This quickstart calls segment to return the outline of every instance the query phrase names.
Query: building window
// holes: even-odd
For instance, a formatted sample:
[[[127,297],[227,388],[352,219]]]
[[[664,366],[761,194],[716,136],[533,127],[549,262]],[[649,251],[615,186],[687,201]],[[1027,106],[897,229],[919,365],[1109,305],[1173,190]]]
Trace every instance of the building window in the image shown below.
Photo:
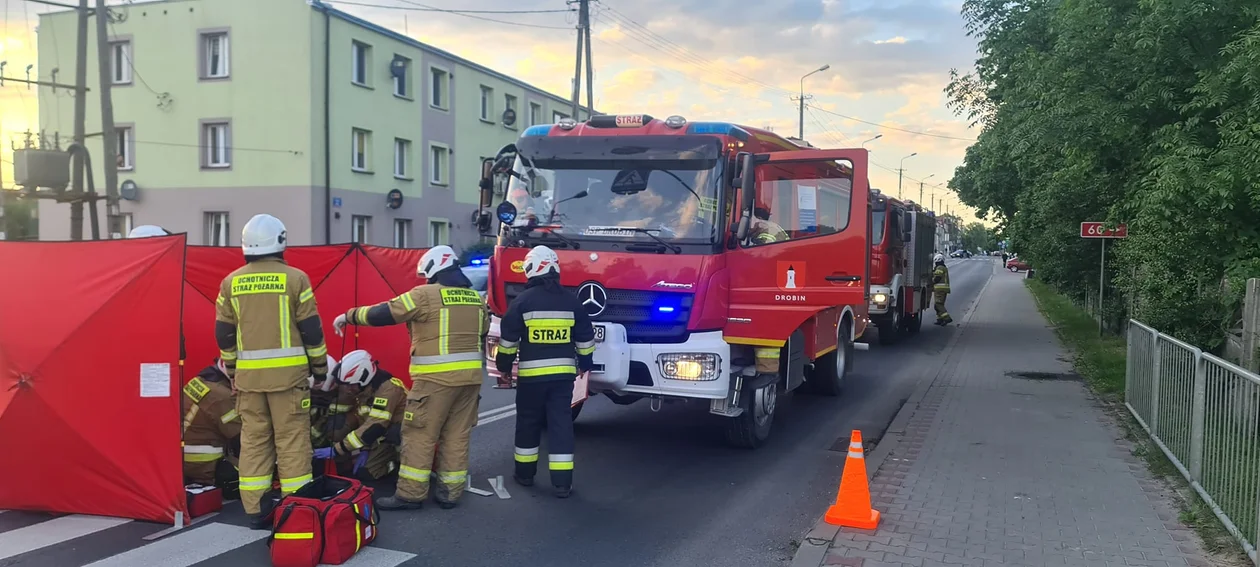
[[[217,79],[228,78],[230,73],[229,37],[227,31],[201,33],[201,48],[202,56],[201,67],[203,79]]]
[[[494,92],[492,88],[483,85],[480,88],[480,119],[484,121],[493,121],[492,115],[494,110],[493,105],[493,100]]]
[[[557,123],[561,120],[570,117],[566,114],[558,111],[553,111],[553,117],[552,122],[553,124]]]
[[[430,182],[435,185],[446,185],[448,181],[449,160],[450,150],[447,146],[435,143],[430,143]]]
[[[528,125],[531,126],[541,124],[543,120],[543,111],[542,104],[530,102],[529,107]]]
[[[368,71],[370,67],[371,59],[371,47],[367,44],[352,40],[352,83],[362,86],[369,86],[369,76]]]
[[[369,155],[368,155],[371,138],[371,132],[367,130],[352,128],[352,162],[351,166],[352,170],[360,172],[368,172]]]
[[[120,170],[129,171],[134,169],[134,141],[132,128],[128,126],[116,126],[115,131],[116,135],[117,169]]]
[[[516,121],[511,126],[505,123],[505,127],[512,128],[520,121],[519,112],[517,112],[517,97],[509,94],[505,94],[504,99],[504,111],[510,110],[517,114]]]
[[[229,214],[226,212],[207,212],[205,215],[206,239],[206,244],[212,246],[229,246]]]
[[[411,220],[407,219],[394,219],[394,226],[393,246],[396,248],[408,248],[410,244],[411,224]]]
[[[353,215],[351,219],[351,238],[352,242],[363,244],[368,243],[369,226],[371,218],[370,216],[365,216]]]
[[[447,110],[448,106],[447,102],[448,98],[450,75],[448,71],[435,67],[430,67],[431,82],[430,97],[430,105],[438,109]]]
[[[405,98],[410,96],[409,80],[411,64],[411,60],[399,55],[395,55],[391,67],[391,73],[393,84],[393,94],[398,97]]]
[[[449,245],[449,222],[445,220],[430,220],[429,225],[429,246]]]
[[[128,39],[127,41],[116,41],[110,43],[111,55],[111,62],[112,84],[117,85],[132,84],[132,54],[131,43]]]
[[[407,140],[396,138],[394,145],[394,177],[401,179],[407,179],[409,171],[409,159],[411,148],[411,142]]]
[[[202,141],[204,149],[202,159],[202,168],[230,168],[231,158],[230,123],[225,122],[203,122],[202,127]]]

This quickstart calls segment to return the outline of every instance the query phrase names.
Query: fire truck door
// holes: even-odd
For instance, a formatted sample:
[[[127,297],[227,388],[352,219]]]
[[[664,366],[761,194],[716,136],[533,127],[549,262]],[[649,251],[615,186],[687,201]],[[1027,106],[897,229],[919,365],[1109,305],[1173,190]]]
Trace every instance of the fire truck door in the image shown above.
[[[746,337],[781,342],[811,316],[829,308],[850,306],[863,316],[867,300],[869,239],[867,164],[864,150],[804,150],[772,153],[755,167],[754,213],[747,236],[729,255],[731,305],[726,335],[731,338]]]

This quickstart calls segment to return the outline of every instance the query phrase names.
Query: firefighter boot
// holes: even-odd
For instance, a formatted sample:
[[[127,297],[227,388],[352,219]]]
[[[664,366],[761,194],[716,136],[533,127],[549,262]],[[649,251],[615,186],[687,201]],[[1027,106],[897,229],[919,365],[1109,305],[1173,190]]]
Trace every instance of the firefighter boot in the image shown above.
[[[382,510],[393,511],[418,510],[422,508],[423,503],[418,501],[412,501],[401,498],[395,495],[379,498],[375,502],[378,508]]]
[[[257,530],[272,529],[274,511],[282,497],[280,492],[275,489],[264,494],[260,503],[261,509],[260,513],[255,515],[248,515],[250,522],[250,528]]]

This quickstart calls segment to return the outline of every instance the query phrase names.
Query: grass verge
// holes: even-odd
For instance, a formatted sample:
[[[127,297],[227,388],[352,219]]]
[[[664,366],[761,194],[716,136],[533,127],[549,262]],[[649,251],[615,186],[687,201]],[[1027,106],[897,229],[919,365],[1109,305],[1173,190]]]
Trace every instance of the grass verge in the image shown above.
[[[1054,329],[1062,344],[1071,351],[1075,368],[1110,413],[1123,427],[1127,439],[1134,444],[1133,454],[1146,462],[1152,474],[1168,482],[1178,497],[1181,523],[1195,530],[1202,540],[1205,550],[1212,554],[1216,565],[1252,565],[1238,543],[1213,514],[1210,508],[1189,485],[1169,459],[1150,438],[1123,404],[1125,381],[1127,346],[1123,337],[1100,335],[1097,321],[1047,284],[1035,279],[1027,279],[1026,283],[1040,310]]]

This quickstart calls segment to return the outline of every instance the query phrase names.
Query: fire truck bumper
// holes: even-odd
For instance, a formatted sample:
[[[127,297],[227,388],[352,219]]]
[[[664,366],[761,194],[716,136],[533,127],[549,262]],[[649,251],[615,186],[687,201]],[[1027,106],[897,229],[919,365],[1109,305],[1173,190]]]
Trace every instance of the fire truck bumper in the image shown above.
[[[869,315],[873,317],[879,315],[887,314],[893,299],[890,286],[876,285],[871,285],[870,290]]]
[[[595,368],[590,377],[590,390],[595,393],[608,391],[621,395],[632,394],[705,399],[724,399],[729,395],[730,347],[723,339],[721,331],[693,333],[686,342],[675,344],[641,344],[628,342],[625,327],[615,323],[596,323],[604,328],[604,340],[598,343],[594,355]]]

